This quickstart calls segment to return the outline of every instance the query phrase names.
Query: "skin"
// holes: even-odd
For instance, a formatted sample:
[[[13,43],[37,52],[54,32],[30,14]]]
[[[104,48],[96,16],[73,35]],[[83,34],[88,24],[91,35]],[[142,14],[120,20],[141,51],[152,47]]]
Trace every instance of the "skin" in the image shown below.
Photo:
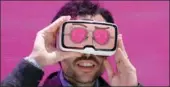
[[[62,61],[61,62],[62,68],[64,72],[65,78],[70,82],[75,85],[82,86],[91,86],[95,83],[94,82],[97,78],[98,77],[103,73],[104,69],[104,61],[106,58],[107,57],[99,56],[85,54],[81,54],[83,55],[81,57],[77,57],[66,59]],[[81,59],[81,61],[84,60],[88,60],[92,61],[95,60],[97,62],[95,66],[95,68],[93,68],[91,72],[88,72],[88,73],[81,70],[77,67],[76,63],[78,63]],[[77,20],[90,19],[96,21],[105,21],[103,17],[100,15],[91,16],[87,15],[88,16],[79,16],[78,15]],[[76,62],[74,61],[77,60]]]
[[[80,59],[80,57],[78,58],[70,58],[65,60],[61,62],[62,64],[62,70],[63,68],[65,78],[71,83],[75,86],[91,86],[95,83],[94,82],[97,78],[98,77],[101,75],[104,70],[104,63],[103,63],[105,58],[99,57],[100,56],[88,55],[83,55],[83,57],[82,55]],[[81,70],[81,69],[76,66],[76,62],[73,62],[77,59],[78,60],[77,62],[84,60],[89,60],[91,61],[95,59],[95,60],[99,62],[98,63],[95,67],[94,69],[93,69],[89,72],[85,72]]]
[[[56,33],[58,33],[59,27],[66,21],[70,20],[70,16],[63,16],[59,18],[54,22],[48,26],[38,32],[35,40],[33,49],[30,55],[29,54],[29,58],[33,58],[42,68],[46,66],[55,64],[59,62],[61,62],[61,65],[64,73],[64,77],[70,82],[74,85],[79,86],[91,86],[93,85],[96,78],[101,75],[104,69],[106,69],[107,73],[108,73],[109,83],[112,86],[137,86],[137,79],[136,70],[129,60],[123,44],[122,34],[119,34],[118,41],[118,45],[115,56],[115,61],[117,62],[117,66],[118,72],[113,71],[112,67],[106,58],[106,57],[101,56],[87,55],[79,53],[73,52],[64,52],[60,50],[55,47],[56,41]],[[80,70],[76,67],[76,62],[80,61],[79,59],[85,60],[89,59],[89,60],[94,62],[93,60],[98,61],[94,63],[97,65],[96,66],[94,70],[88,73],[86,73]],[[87,19],[91,19],[97,21],[105,21],[101,15],[97,15],[93,16],[94,17],[87,15],[89,16],[78,16],[77,19],[82,19],[86,18]]]

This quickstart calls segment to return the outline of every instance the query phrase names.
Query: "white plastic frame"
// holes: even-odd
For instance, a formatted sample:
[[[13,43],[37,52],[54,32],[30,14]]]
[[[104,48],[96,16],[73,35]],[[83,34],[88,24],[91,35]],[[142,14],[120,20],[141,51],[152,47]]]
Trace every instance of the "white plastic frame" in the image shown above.
[[[74,49],[66,48],[62,46],[62,34],[63,28],[62,30],[63,25],[62,25],[59,30],[59,48],[64,51],[70,51],[83,53],[88,54],[98,55],[103,56],[111,56],[115,54],[116,49],[115,49],[111,51],[97,51],[90,47],[86,47],[86,48],[82,50],[83,49]],[[117,39],[117,35],[118,33],[117,29],[117,25],[112,23],[101,22],[95,21],[79,20],[70,20],[67,22],[84,22],[88,23],[86,22],[91,23],[100,23],[112,25],[116,26],[116,30],[115,31],[117,32],[116,35],[116,41]],[[117,45],[117,44],[117,40],[115,43],[116,43],[115,45]]]

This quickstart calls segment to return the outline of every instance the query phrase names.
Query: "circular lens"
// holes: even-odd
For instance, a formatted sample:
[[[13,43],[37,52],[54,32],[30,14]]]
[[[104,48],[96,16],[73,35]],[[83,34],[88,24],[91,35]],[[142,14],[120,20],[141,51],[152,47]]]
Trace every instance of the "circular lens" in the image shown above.
[[[109,38],[109,34],[107,30],[103,29],[97,29],[93,32],[93,36],[95,40],[98,44],[103,45],[107,43]]]
[[[81,43],[86,37],[87,33],[85,29],[81,28],[74,28],[73,30],[72,28],[71,35],[71,40],[75,43]]]

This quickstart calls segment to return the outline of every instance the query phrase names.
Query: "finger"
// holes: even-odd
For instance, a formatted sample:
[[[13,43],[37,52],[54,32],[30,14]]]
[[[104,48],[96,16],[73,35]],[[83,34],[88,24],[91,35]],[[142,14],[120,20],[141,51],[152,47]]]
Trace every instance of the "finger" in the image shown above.
[[[116,58],[116,62],[118,70],[118,71],[123,73],[127,70],[129,69],[130,70],[135,70],[134,66],[132,65],[128,58],[124,55],[122,50],[119,48],[118,49],[117,55],[118,55]]]
[[[115,55],[116,67],[117,71],[120,73],[121,70],[119,69],[121,69],[120,66],[121,68],[120,64],[122,61],[121,57],[125,56],[124,55],[124,54],[120,52],[120,49],[122,48],[117,48]]]
[[[113,69],[111,65],[106,58],[104,61],[104,66],[108,75],[109,81],[111,81],[113,76],[115,75],[114,69]]]
[[[34,48],[41,48],[41,50],[47,49],[45,47],[45,41],[42,35],[43,34],[38,32],[34,42]]]
[[[56,32],[60,27],[63,23],[69,20],[70,20],[71,16],[62,16],[59,18],[51,24],[42,30],[42,31],[49,32]]]
[[[121,49],[125,55],[126,56],[128,57],[127,52],[126,53],[125,47],[123,41],[122,34],[119,34],[118,39],[118,48],[122,48]]]

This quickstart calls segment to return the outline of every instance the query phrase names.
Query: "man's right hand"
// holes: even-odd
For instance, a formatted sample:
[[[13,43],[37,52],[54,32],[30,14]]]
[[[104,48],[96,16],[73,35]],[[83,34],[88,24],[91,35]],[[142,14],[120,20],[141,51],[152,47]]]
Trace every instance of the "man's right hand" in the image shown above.
[[[80,53],[70,52],[64,52],[56,48],[56,44],[57,32],[58,32],[61,25],[65,22],[69,20],[70,20],[71,17],[69,16],[62,16],[59,18],[51,24],[38,32],[35,40],[33,49],[31,53],[28,57],[30,58],[34,58],[37,63],[42,67],[49,65],[52,65],[57,63],[58,62],[63,60],[64,59],[69,58],[82,56],[81,55]]]

